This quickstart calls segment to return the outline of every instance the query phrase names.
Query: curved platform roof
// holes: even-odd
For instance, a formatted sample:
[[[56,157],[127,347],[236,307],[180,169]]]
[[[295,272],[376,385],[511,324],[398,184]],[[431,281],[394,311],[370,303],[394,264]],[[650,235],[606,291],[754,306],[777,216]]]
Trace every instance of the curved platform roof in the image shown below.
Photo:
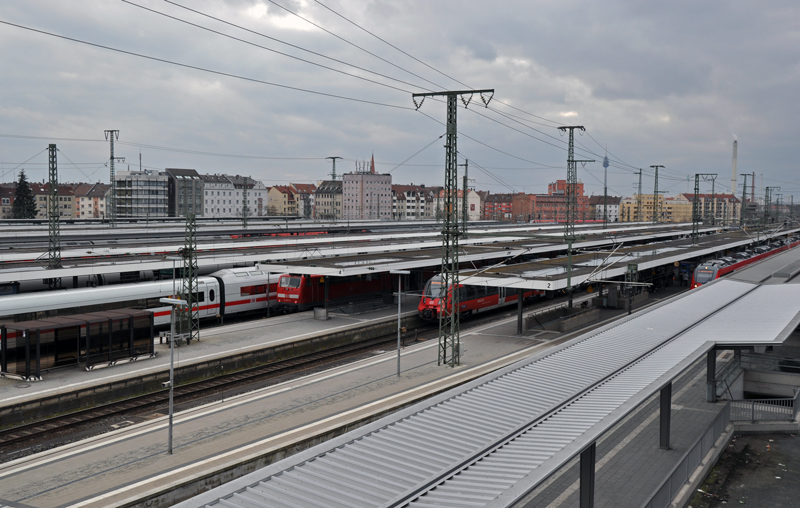
[[[800,322],[800,284],[761,285],[724,278],[569,341],[558,348],[530,358],[298,454],[178,505],[182,507],[384,507],[508,507],[514,504],[715,346],[755,346],[782,343]],[[799,257],[800,249],[788,252],[793,261]]]

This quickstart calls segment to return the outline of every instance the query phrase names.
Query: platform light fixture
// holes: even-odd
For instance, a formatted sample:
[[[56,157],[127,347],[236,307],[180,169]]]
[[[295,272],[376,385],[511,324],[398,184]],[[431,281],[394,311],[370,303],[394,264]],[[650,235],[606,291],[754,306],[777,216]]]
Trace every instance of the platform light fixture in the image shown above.
[[[401,312],[402,290],[402,276],[410,274],[411,272],[407,270],[391,270],[390,274],[398,274],[398,311],[397,334],[397,376],[400,377],[401,367],[400,361],[401,351]]]
[[[169,387],[169,413],[168,436],[168,454],[172,454],[173,450],[172,443],[173,439],[173,403],[174,381],[174,353],[175,331],[175,306],[184,307],[188,305],[185,300],[174,298],[160,298],[158,302],[171,305],[170,318],[171,327],[170,332],[170,364]]]

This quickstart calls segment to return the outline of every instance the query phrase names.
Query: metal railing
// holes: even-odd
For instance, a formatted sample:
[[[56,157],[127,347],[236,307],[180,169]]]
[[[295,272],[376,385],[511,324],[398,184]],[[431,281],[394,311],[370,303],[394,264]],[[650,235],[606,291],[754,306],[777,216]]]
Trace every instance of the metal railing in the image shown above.
[[[797,417],[798,409],[800,409],[798,402],[800,395],[800,390],[797,390],[795,396],[791,398],[759,399],[739,400],[731,401],[731,421],[747,421],[751,422],[772,421],[794,421]]]
[[[683,456],[663,482],[653,493],[642,506],[646,508],[664,508],[668,507],[677,493],[685,484],[694,471],[701,463],[703,459],[725,430],[730,420],[731,405],[727,404],[716,418]]]

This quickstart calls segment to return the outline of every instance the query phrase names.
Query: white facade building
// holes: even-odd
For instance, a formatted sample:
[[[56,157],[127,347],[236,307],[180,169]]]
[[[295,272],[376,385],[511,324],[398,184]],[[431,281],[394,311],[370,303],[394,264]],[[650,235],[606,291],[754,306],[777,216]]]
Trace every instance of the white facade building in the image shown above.
[[[246,183],[247,189],[247,196],[248,216],[252,217],[266,215],[267,189],[262,182],[247,177],[213,174],[215,175],[202,175],[204,182],[204,216],[225,218],[232,217],[241,217],[244,198],[243,191]]]
[[[342,176],[343,188],[343,219],[366,220],[373,219],[392,219],[392,199],[391,184],[392,178],[390,174],[363,173],[347,173]]]

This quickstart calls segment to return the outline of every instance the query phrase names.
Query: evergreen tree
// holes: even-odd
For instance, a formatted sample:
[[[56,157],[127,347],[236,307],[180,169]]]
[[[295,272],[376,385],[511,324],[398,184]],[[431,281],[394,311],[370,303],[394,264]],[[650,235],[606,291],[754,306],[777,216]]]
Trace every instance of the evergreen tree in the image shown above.
[[[14,202],[12,208],[12,218],[29,219],[36,218],[37,214],[37,205],[34,197],[27,180],[24,170],[21,170],[17,184],[16,189]]]

